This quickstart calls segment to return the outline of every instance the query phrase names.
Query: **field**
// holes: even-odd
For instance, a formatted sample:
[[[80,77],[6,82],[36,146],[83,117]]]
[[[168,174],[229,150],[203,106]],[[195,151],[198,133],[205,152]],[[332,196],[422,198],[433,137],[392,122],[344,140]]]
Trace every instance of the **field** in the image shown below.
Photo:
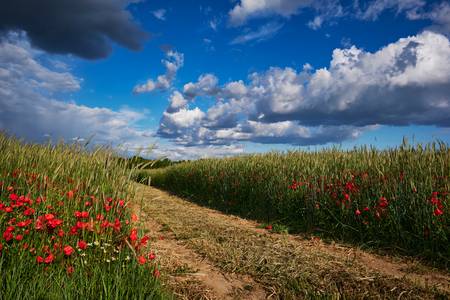
[[[229,213],[257,220],[277,231],[282,231],[310,233],[325,238],[352,243],[368,248],[409,255],[423,259],[440,268],[448,269],[450,265],[450,218],[449,214],[450,186],[450,151],[447,145],[440,143],[410,146],[405,142],[400,148],[381,151],[367,147],[346,151],[331,149],[314,152],[273,153],[221,159],[206,159],[184,163],[161,169],[142,172],[135,175],[137,181],[146,182],[150,179],[152,185],[189,198],[197,203]]]
[[[132,165],[109,149],[77,145],[33,145],[0,135],[0,269],[0,299],[319,299],[376,298],[447,299],[450,294],[448,235],[449,152],[446,145],[438,144],[425,147],[408,147],[382,152],[371,149],[339,151],[276,153],[221,159],[211,159],[179,163],[162,169],[138,170],[147,164]],[[149,183],[187,197],[191,202],[150,186]],[[387,250],[388,255],[379,255],[371,251]],[[413,255],[416,261],[399,254]],[[145,183],[137,184],[132,179]]]
[[[53,146],[27,145],[0,134],[0,220],[0,299],[133,299],[166,298],[158,279],[159,271],[156,262],[148,254],[150,241],[140,233],[128,205],[133,196],[133,190],[128,179],[129,171],[120,164],[111,151],[100,149],[88,153],[81,146]]]

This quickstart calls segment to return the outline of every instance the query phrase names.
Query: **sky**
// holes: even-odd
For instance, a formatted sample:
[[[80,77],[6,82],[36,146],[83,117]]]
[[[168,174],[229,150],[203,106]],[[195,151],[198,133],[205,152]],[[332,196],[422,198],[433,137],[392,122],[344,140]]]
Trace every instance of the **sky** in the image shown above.
[[[406,136],[413,143],[426,143],[439,140],[450,144],[450,1],[400,0],[341,1],[337,0],[219,0],[212,1],[138,0],[17,0],[0,4],[0,129],[29,142],[68,142],[110,145],[128,154],[137,153],[150,157],[167,157],[175,160],[226,156],[275,150],[318,149],[337,145],[345,149],[370,144],[381,149],[398,146]]]

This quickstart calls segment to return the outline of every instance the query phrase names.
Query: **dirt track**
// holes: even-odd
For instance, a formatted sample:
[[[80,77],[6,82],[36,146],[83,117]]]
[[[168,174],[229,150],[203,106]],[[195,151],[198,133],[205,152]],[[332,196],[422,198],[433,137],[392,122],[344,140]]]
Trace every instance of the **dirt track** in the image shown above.
[[[257,223],[221,213],[189,202],[152,187],[137,185],[137,197],[133,208],[140,217],[141,225],[153,238],[152,248],[157,255],[163,274],[163,279],[174,293],[181,299],[255,299],[276,298],[283,299],[310,298],[319,295],[331,296],[333,298],[384,298],[411,299],[450,298],[450,277],[448,273],[430,268],[417,262],[397,257],[390,257],[375,255],[353,247],[335,244],[327,244],[317,239],[306,239],[300,236],[273,233],[259,228]]]

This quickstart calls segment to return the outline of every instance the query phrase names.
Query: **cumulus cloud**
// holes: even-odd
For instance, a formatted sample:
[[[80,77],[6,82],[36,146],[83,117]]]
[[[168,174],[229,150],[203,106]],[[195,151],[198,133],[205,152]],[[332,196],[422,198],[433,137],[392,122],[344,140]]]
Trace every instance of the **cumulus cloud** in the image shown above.
[[[31,49],[30,45],[22,40],[7,39],[0,42],[0,129],[29,141],[40,142],[46,141],[50,138],[55,142],[61,139],[68,141],[80,141],[94,135],[95,143],[115,145],[122,144],[130,146],[143,145],[150,140],[143,138],[153,134],[149,131],[139,129],[136,123],[145,117],[145,112],[137,112],[125,108],[117,111],[100,107],[90,107],[70,102],[62,101],[56,98],[65,93],[76,91],[80,88],[81,79],[65,71],[54,70],[43,65],[40,60],[41,54]]]
[[[166,10],[164,9],[157,9],[159,10],[152,11],[153,16],[158,19],[162,21],[165,21],[166,19]]]
[[[184,85],[183,89],[183,93],[189,98],[193,98],[199,96],[207,96],[207,95],[211,96],[215,95],[219,90],[217,85],[218,83],[218,79],[215,75],[211,74],[202,74],[198,79],[196,83],[190,82]]]
[[[195,147],[201,145],[230,145],[235,142],[280,143],[295,145],[312,145],[343,141],[356,138],[363,132],[381,125],[401,126],[408,125],[431,125],[450,128],[450,42],[445,36],[434,32],[426,31],[420,34],[401,39],[372,53],[355,47],[334,50],[328,67],[315,70],[307,63],[302,70],[273,67],[263,72],[250,74],[247,81],[232,81],[219,86],[217,77],[212,74],[201,75],[197,82],[185,84],[183,94],[179,92],[172,94],[171,104],[164,114],[157,134],[171,140],[180,145]],[[196,97],[215,97],[216,102],[204,112],[199,107],[192,108]]]
[[[305,125],[348,125],[361,126],[377,124],[394,125],[407,125],[411,124],[445,126],[450,126],[450,101],[449,95],[450,87],[450,42],[445,36],[430,32],[425,32],[418,35],[402,39],[385,47],[374,53],[369,53],[355,47],[334,50],[329,68],[319,69],[310,74],[298,73],[290,69],[273,69],[263,74],[253,76],[252,83],[258,90],[257,112],[252,118],[265,114],[261,121],[296,120]]]
[[[70,53],[84,58],[91,59],[103,58],[109,55],[112,49],[111,40],[132,50],[139,50],[148,35],[135,24],[130,13],[126,10],[126,6],[133,1],[119,0],[44,0],[38,1],[16,0],[14,1],[3,1],[0,7],[0,32],[4,33],[13,30],[22,30],[26,32],[31,41],[32,45],[51,53],[65,54]]]
[[[265,24],[263,25],[256,30],[254,31],[250,31],[238,36],[231,41],[230,44],[232,45],[239,44],[243,44],[251,41],[255,41],[258,42],[266,40],[276,35],[283,26],[284,25],[279,23],[273,22],[269,22],[271,23]]]
[[[183,66],[184,62],[184,55],[175,51],[170,50],[166,52],[166,59],[163,59],[161,62],[165,67],[166,70],[164,75],[159,75],[156,80],[149,79],[143,84],[137,85],[133,88],[133,92],[138,94],[142,93],[151,92],[157,90],[163,91],[167,90],[171,87],[172,83],[176,76],[177,71]]]

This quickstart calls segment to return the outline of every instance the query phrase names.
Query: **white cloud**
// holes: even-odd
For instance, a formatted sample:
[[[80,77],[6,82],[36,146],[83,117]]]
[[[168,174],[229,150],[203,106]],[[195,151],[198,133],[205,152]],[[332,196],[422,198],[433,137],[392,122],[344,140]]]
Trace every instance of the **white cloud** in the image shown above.
[[[153,16],[158,19],[164,21],[166,20],[166,10],[164,9],[157,9],[159,10],[152,11]]]
[[[202,74],[198,79],[197,83],[190,82],[184,85],[183,89],[183,93],[189,98],[193,98],[198,96],[215,95],[217,91],[218,80],[216,76],[212,74]]]
[[[241,26],[248,22],[248,20],[256,18],[264,18],[276,16],[280,16],[286,18],[299,14],[304,9],[311,9],[318,15],[307,25],[314,29],[317,29],[322,25],[325,20],[343,16],[343,8],[338,0],[279,0],[275,1],[259,0],[240,0],[229,12],[229,21],[232,26]]]
[[[445,36],[427,31],[417,35],[401,39],[372,53],[355,47],[334,50],[329,67],[315,70],[307,63],[301,70],[273,67],[264,72],[250,74],[248,81],[232,81],[219,87],[217,77],[211,74],[201,75],[198,82],[186,84],[184,90],[185,97],[177,111],[169,107],[162,119],[158,134],[173,141],[177,144],[192,147],[202,145],[230,145],[236,142],[279,143],[298,145],[311,145],[342,141],[356,138],[364,131],[371,130],[379,125],[401,126],[414,124],[450,127],[450,42]],[[217,101],[203,113],[199,108],[189,109],[189,105],[199,96],[215,97]]]
[[[259,42],[270,38],[277,34],[279,30],[283,27],[283,24],[272,22],[263,25],[256,30],[254,31],[250,31],[240,35],[233,39],[230,43],[232,45],[239,44],[243,44],[251,41],[255,41]]]
[[[133,92],[138,94],[142,93],[151,92],[156,90],[165,91],[171,87],[172,83],[176,76],[177,71],[183,66],[184,62],[184,55],[175,51],[169,50],[171,51],[166,52],[166,59],[164,59],[160,62],[165,66],[166,71],[164,75],[159,75],[156,80],[149,79],[143,84],[137,85],[133,88]]]
[[[40,54],[33,51],[27,42],[20,40],[16,41],[4,40],[0,43],[0,129],[29,141],[42,142],[50,138],[55,142],[61,139],[69,141],[86,139],[94,134],[94,143],[107,144],[143,145],[149,139],[143,139],[143,135],[154,135],[148,130],[139,130],[136,123],[145,117],[146,112],[137,112],[125,108],[118,111],[100,107],[90,107],[74,103],[57,100],[54,95],[80,90],[80,79],[65,71],[56,71],[44,66],[39,59]]]
[[[230,23],[235,26],[240,26],[247,22],[248,19],[260,17],[265,17],[273,15],[280,15],[284,17],[289,17],[292,15],[297,14],[299,9],[310,6],[313,1],[309,0],[279,0],[275,1],[257,0],[241,0],[229,13]]]
[[[358,1],[356,3],[357,13],[357,17],[361,19],[374,21],[386,10],[394,10],[398,14],[405,12],[408,14],[414,14],[419,10],[426,5],[426,2],[422,0],[376,0],[367,3],[366,7],[361,8]]]

